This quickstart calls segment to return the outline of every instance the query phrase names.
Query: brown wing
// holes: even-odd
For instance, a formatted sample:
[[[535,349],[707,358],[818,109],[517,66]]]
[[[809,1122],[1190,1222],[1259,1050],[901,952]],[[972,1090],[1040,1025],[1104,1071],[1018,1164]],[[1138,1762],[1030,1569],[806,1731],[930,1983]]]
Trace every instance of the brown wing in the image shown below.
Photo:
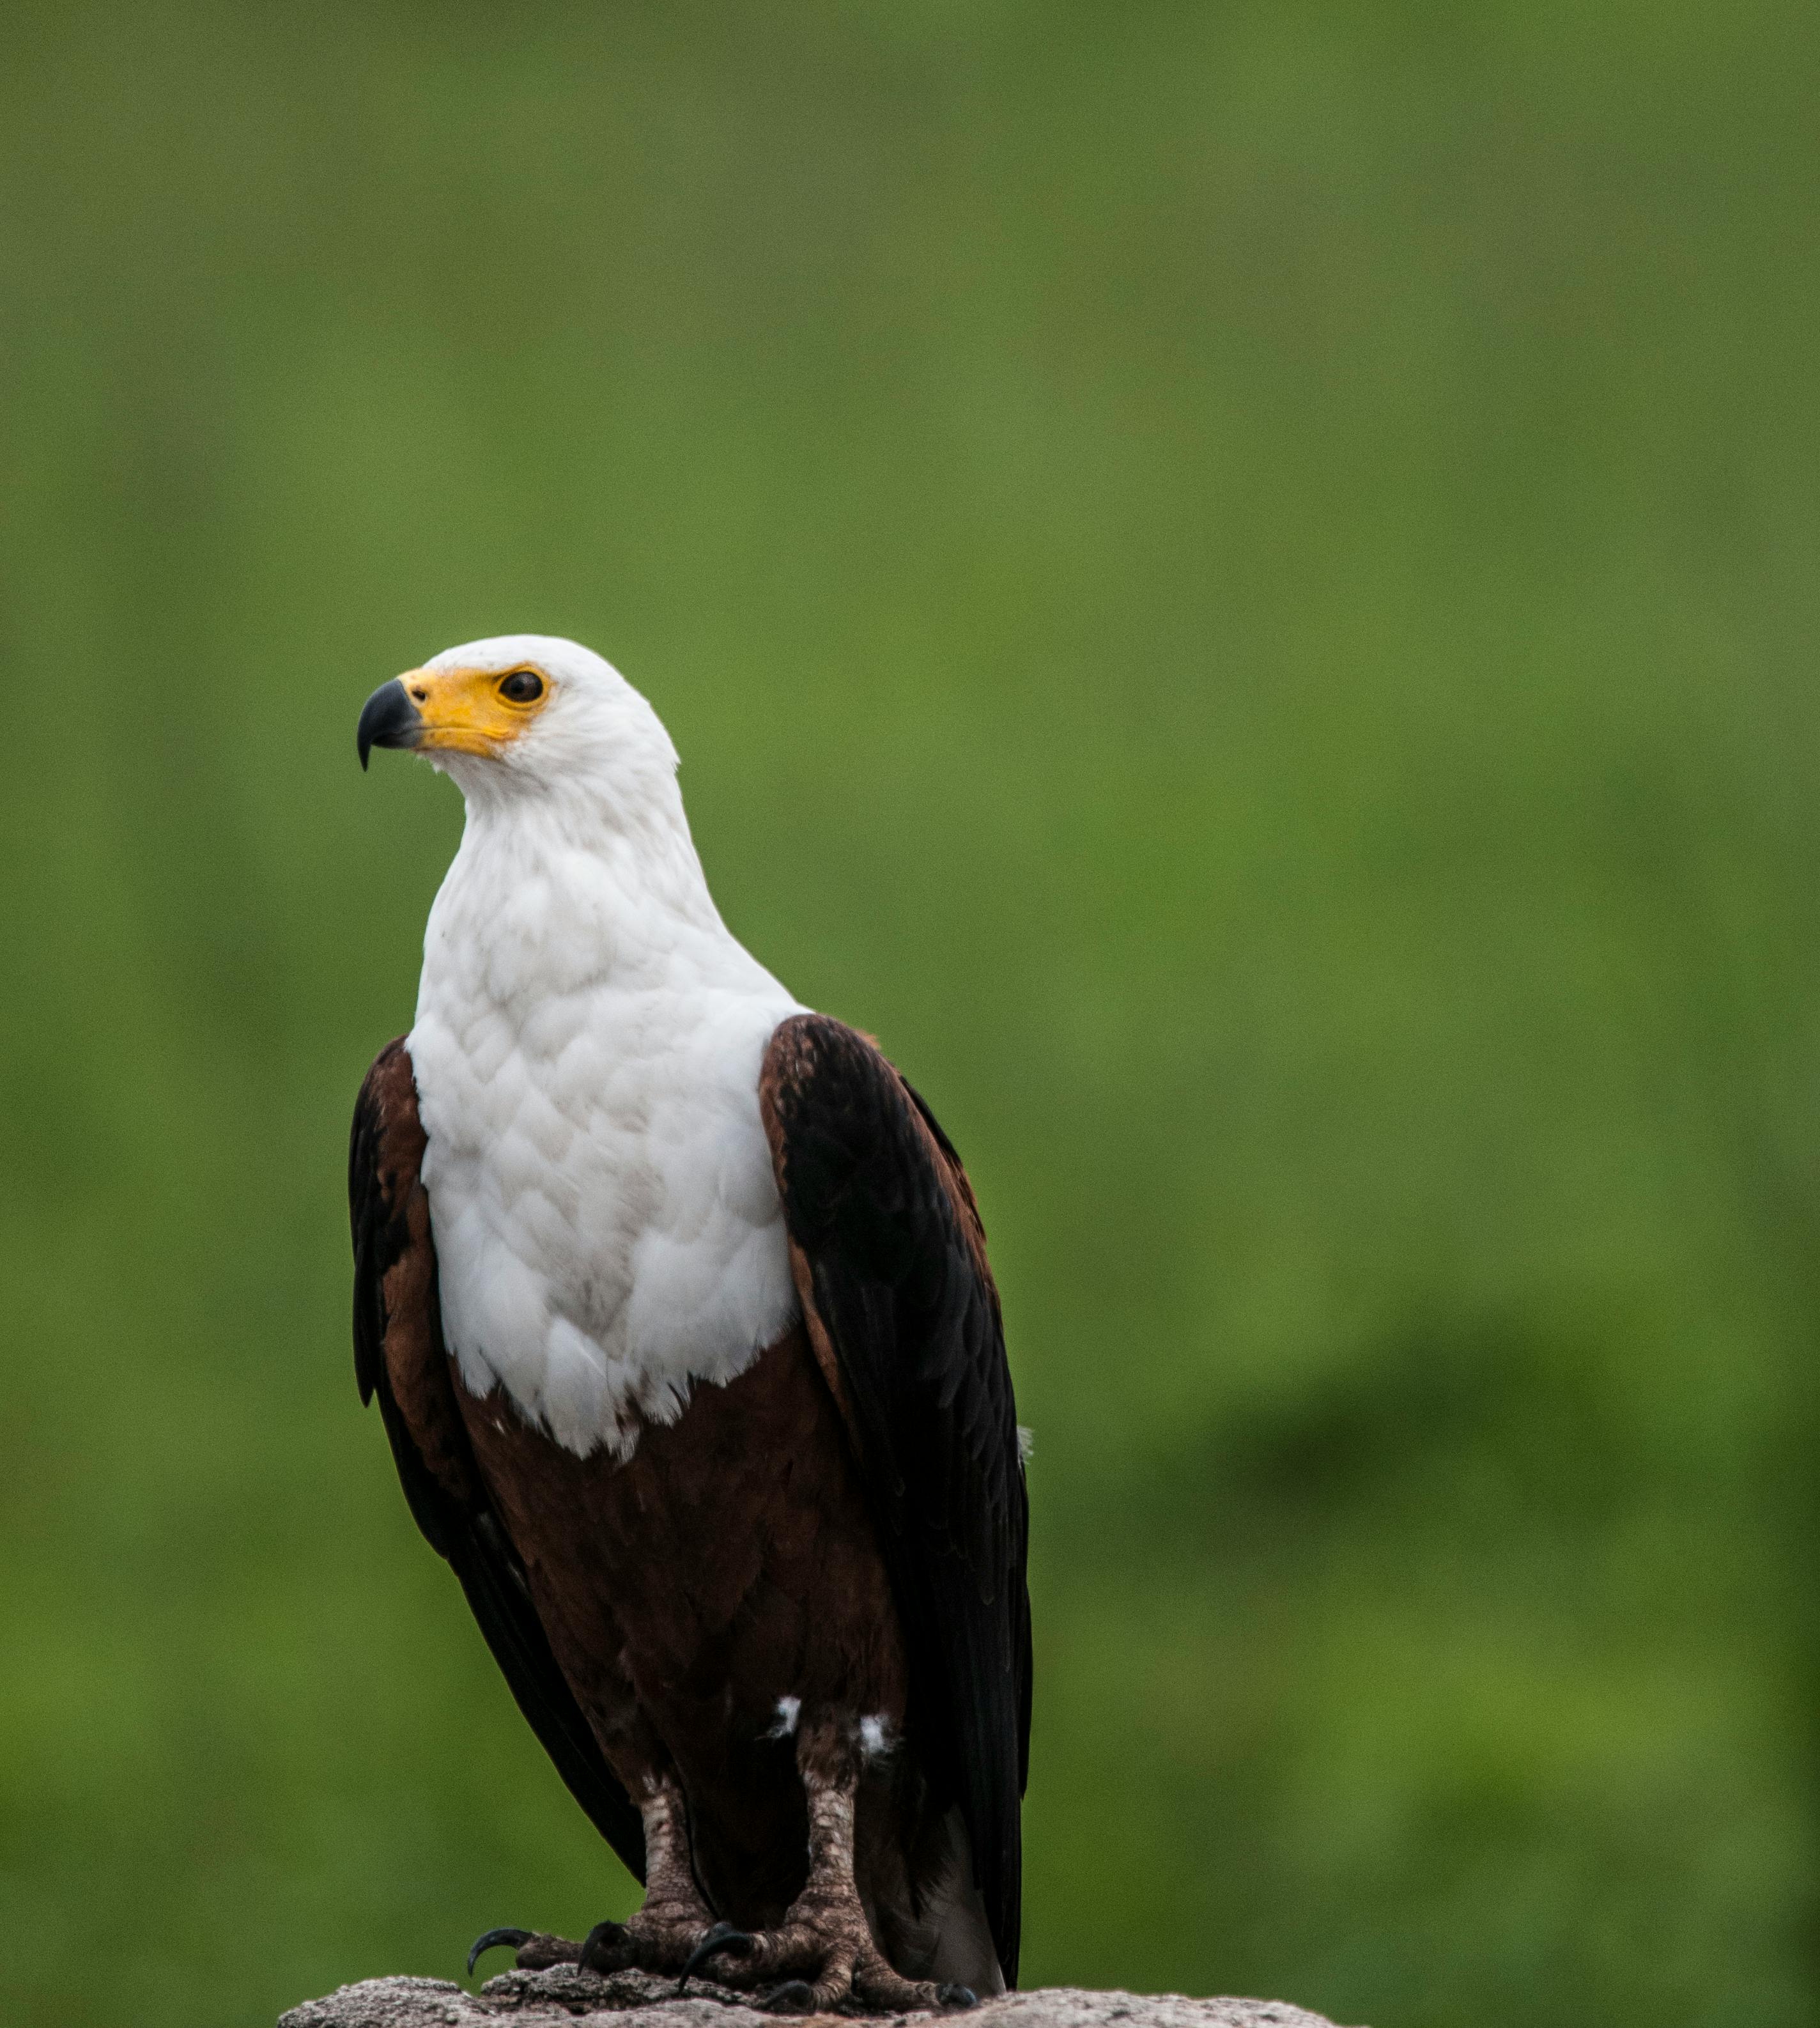
[[[350,1153],[350,1200],[355,1265],[353,1316],[356,1372],[363,1404],[376,1394],[408,1505],[427,1541],[453,1568],[483,1634],[520,1708],[571,1792],[631,1871],[644,1880],[642,1820],[608,1765],[556,1661],[530,1597],[522,1567],[482,1483],[459,1408],[440,1322],[437,1262],[420,1168],[425,1145],[409,1056],[401,1038],[381,1052],[364,1080],[354,1113]]]
[[[999,1308],[975,1205],[957,1156],[919,1098],[866,1038],[827,1017],[803,1016],[781,1023],[768,1051],[760,1087],[800,1295],[813,1342],[853,1435],[910,1657],[914,1742],[938,1802],[958,1802],[967,1825],[978,1884],[1008,1986],[1015,1985],[1020,1924],[1020,1799],[1025,1786],[1030,1706],[1030,1630],[1026,1575],[1027,1507]]]

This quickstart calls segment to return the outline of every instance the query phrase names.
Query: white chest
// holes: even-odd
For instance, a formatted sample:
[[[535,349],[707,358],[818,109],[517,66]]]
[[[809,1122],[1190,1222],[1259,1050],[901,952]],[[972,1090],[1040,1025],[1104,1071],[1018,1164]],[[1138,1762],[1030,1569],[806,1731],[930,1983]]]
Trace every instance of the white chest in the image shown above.
[[[695,1382],[729,1380],[790,1324],[797,1307],[756,1085],[770,1034],[797,1004],[724,930],[702,889],[698,907],[659,904],[598,853],[516,849],[505,862],[471,831],[432,910],[416,1023],[409,1040],[427,1143],[424,1171],[438,1253],[444,1331],[466,1385],[479,1393],[499,1385],[571,1450],[631,1452],[642,1419],[672,1420]]]

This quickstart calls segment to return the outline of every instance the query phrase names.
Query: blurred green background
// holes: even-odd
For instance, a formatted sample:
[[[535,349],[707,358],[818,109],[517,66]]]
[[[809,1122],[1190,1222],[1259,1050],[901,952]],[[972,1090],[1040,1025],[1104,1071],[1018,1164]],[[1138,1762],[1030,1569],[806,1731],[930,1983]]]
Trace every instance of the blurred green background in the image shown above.
[[[442,1568],[416,1537],[349,1356],[343,1137],[366,1061],[411,1016],[424,915],[459,831],[459,799],[424,768],[355,767],[354,717],[375,683],[447,644],[505,628],[573,632],[611,655],[672,727],[701,851],[729,921],[803,998],[875,1031],[935,1103],[978,1180],[1003,1287],[1032,1464],[1039,1689],[1027,1828],[1027,1979],[1278,1994],[1374,2028],[1808,2022],[1820,2000],[1815,1330],[1820,1316],[1820,13],[1785,4],[864,4],[366,5],[14,7],[0,51],[0,605],[9,761],[0,799],[0,1280],[8,1438],[0,1484],[0,1881],[6,2018],[36,2028],[253,2028],[297,1999],[383,1971],[453,1974],[472,1935],[501,1921],[581,1930],[631,1891],[540,1757]]]

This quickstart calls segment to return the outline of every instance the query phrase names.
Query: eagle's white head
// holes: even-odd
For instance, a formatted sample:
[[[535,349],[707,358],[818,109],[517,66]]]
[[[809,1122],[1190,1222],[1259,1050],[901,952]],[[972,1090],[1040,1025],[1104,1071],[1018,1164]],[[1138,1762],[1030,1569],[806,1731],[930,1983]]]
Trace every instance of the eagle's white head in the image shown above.
[[[579,1456],[604,1443],[624,1455],[644,1419],[672,1420],[697,1379],[728,1380],[788,1326],[796,1301],[757,1082],[768,1038],[798,1004],[733,938],[715,909],[682,811],[673,744],[650,706],[605,660],[570,640],[520,634],[454,647],[379,688],[361,712],[357,745],[415,749],[457,783],[468,804],[461,843],[431,909],[409,1055],[427,1143],[421,1174],[431,1207],[445,1334],[470,1390],[483,1397],[498,1384]]]
[[[609,822],[635,823],[677,810],[675,748],[651,705],[602,657],[572,640],[533,634],[493,637],[450,649],[383,686],[368,699],[358,723],[357,744],[363,767],[373,746],[417,750],[457,782],[471,805],[550,798],[591,805]]]

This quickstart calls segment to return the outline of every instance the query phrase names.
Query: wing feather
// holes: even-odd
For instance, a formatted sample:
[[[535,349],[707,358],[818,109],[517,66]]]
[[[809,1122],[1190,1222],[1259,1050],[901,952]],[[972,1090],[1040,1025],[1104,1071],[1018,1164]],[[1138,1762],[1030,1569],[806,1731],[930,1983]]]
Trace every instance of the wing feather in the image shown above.
[[[983,1230],[960,1160],[923,1101],[865,1038],[826,1016],[801,1016],[782,1023],[768,1048],[760,1090],[800,1293],[819,1354],[838,1366],[835,1389],[856,1445],[909,1649],[916,1746],[939,1799],[958,1801],[968,1831],[978,1883],[1008,1986],[1016,1982],[1021,1904],[1020,1800],[1027,1782],[1031,1665],[1027,1581],[1027,1505],[998,1297],[986,1259]]]
[[[529,1593],[522,1567],[482,1482],[460,1412],[441,1327],[435,1253],[420,1168],[424,1145],[409,1055],[401,1039],[383,1049],[368,1074],[357,1104],[350,1145],[350,1203],[355,1264],[353,1321],[356,1375],[363,1403],[376,1395],[408,1505],[426,1540],[452,1566],[481,1630],[522,1712],[573,1795],[627,1867],[642,1882],[645,1849],[641,1817],[609,1767],[554,1657]]]

